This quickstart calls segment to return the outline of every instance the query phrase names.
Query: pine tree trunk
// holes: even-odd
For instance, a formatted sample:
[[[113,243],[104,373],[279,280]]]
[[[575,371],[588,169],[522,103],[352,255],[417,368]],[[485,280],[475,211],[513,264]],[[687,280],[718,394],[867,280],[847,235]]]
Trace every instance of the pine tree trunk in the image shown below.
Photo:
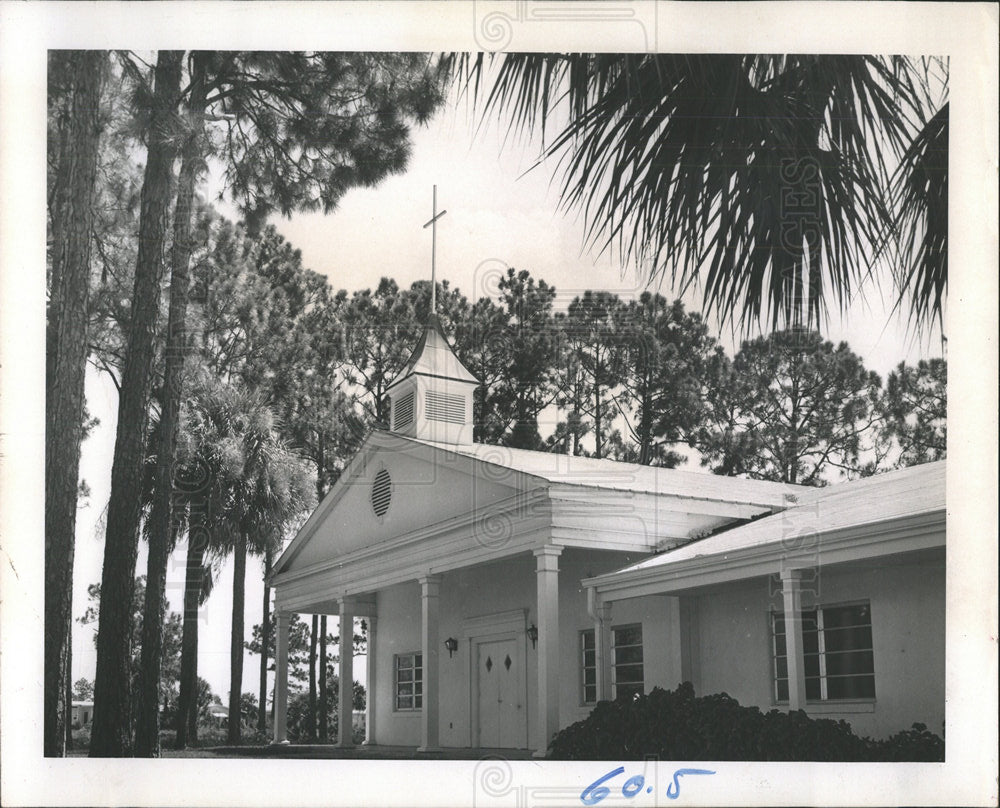
[[[639,460],[640,465],[650,465],[652,452],[652,436],[653,404],[650,389],[651,383],[644,383],[640,404],[641,408],[639,430],[640,455]]]
[[[186,568],[180,676],[176,723],[176,749],[184,749],[188,741],[188,718],[192,705],[197,701],[197,644],[199,608],[203,570],[202,561],[207,544],[207,533],[203,521],[204,502],[192,504]]]
[[[267,582],[271,569],[271,549],[269,543],[265,548],[264,574],[263,617],[261,628],[261,635],[262,646],[260,669],[259,707],[257,728],[261,733],[266,732],[267,726],[267,685],[268,661],[270,654],[270,589]]]
[[[320,618],[319,663],[319,740],[324,743],[328,742],[329,738],[327,670],[327,616],[323,614]]]
[[[198,740],[198,729],[199,707],[198,697],[199,693],[197,671],[195,671],[195,680],[194,691],[187,714],[187,739],[189,744],[193,746],[197,746]],[[196,630],[193,641],[195,660],[197,658],[198,634]]]
[[[62,131],[52,209],[52,280],[47,314],[45,512],[44,755],[59,756],[65,755],[67,704],[65,682],[67,677],[79,468],[84,409],[84,386],[88,339],[89,277],[93,200],[101,125],[99,111],[107,54],[99,51],[54,52],[49,69],[58,70],[73,84],[67,104],[65,125]]]
[[[239,744],[241,740],[241,702],[243,671],[244,631],[247,537],[241,529],[236,538],[236,545],[234,549],[234,566],[231,641],[231,667],[227,739],[230,744]]]
[[[65,716],[64,720],[65,724],[65,728],[66,750],[71,749],[73,745],[72,730],[72,703],[73,697],[72,674],[72,626],[70,623],[68,642],[67,660],[66,691],[65,701],[66,705]]]
[[[137,258],[127,346],[122,379],[108,511],[102,579],[102,601],[98,627],[95,708],[90,757],[118,757],[132,754],[130,729],[132,608],[151,379],[155,354],[154,335],[159,307],[165,235],[169,216],[172,169],[176,149],[171,136],[173,112],[179,91],[182,51],[160,51],[157,62],[152,114],[149,127],[147,161],[141,195]]]
[[[573,381],[573,413],[575,416],[574,421],[572,447],[572,455],[577,456],[580,454],[582,437],[582,404],[584,396],[583,390],[578,378]]]
[[[165,355],[165,367],[154,494],[149,523],[146,596],[144,605],[140,669],[140,687],[136,737],[136,756],[159,757],[159,693],[165,601],[165,581],[173,518],[173,474],[176,440],[183,389],[183,368],[187,342],[186,320],[189,288],[189,265],[192,248],[192,219],[195,188],[202,160],[202,139],[205,103],[204,56],[196,53],[192,56],[191,101],[189,107],[190,130],[184,148],[177,192],[171,253],[171,285]]]
[[[594,387],[594,414],[595,436],[595,457],[599,459],[603,458],[603,414],[601,398],[601,386],[595,378]],[[600,372],[600,365],[594,375]]]
[[[306,734],[309,741],[313,743],[316,739],[317,697],[316,676],[318,621],[318,615],[313,613],[311,623],[309,657],[309,674],[308,713],[306,727]]]

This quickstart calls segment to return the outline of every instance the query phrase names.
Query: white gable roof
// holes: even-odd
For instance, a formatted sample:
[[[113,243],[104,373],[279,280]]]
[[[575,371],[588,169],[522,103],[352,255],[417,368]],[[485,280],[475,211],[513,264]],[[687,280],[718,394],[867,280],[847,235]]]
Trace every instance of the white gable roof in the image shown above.
[[[528,474],[554,484],[590,487],[603,489],[730,502],[744,502],[782,508],[795,503],[787,498],[813,490],[799,486],[773,482],[721,476],[713,474],[626,463],[610,460],[520,449],[486,444],[449,445],[420,440],[426,445],[474,457],[484,462]]]
[[[779,544],[788,536],[800,536],[809,533],[819,535],[886,522],[897,519],[945,511],[945,478],[946,460],[898,470],[859,480],[840,483],[825,488],[799,489],[798,503],[795,507],[687,544],[602,577],[622,576],[642,571],[651,571],[699,558],[716,557]]]
[[[300,604],[323,593],[328,600],[345,591],[372,592],[387,581],[411,580],[419,567],[442,571],[528,551],[541,543],[644,554],[731,523],[787,508],[801,487],[782,484],[479,444],[459,445],[439,443],[377,430],[369,436],[330,492],[274,564],[270,580],[285,604]],[[375,475],[385,468],[396,493],[384,518],[374,519],[370,497]],[[495,541],[487,533],[498,524],[507,525],[504,541]]]

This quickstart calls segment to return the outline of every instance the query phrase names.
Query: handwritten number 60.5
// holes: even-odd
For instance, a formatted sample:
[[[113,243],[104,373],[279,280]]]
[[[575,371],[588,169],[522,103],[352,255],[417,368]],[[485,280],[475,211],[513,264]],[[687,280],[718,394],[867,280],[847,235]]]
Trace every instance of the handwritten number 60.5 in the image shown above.
[[[624,772],[624,767],[619,767],[604,775],[585,788],[579,796],[583,805],[588,806],[595,805],[605,799],[610,793],[610,787],[602,784]],[[714,771],[699,769],[682,769],[675,770],[671,783],[667,789],[666,796],[670,799],[677,799],[680,791],[679,778],[685,775],[712,775]],[[621,790],[622,795],[627,798],[635,797],[645,786],[645,779],[642,773],[631,777],[622,785]]]

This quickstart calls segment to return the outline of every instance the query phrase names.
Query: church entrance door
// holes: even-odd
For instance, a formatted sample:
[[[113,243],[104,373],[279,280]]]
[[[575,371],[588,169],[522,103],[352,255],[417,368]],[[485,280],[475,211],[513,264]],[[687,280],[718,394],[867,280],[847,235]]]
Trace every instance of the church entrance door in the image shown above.
[[[513,639],[482,641],[476,644],[477,651],[476,656],[478,687],[478,712],[479,724],[478,743],[479,747],[514,748],[522,746],[526,730],[526,711],[519,685],[522,679],[521,662],[518,653],[517,642]]]

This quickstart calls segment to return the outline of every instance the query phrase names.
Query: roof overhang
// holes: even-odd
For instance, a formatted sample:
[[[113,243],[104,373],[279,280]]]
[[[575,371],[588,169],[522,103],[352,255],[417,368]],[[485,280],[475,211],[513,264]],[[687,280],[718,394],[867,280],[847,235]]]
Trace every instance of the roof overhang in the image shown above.
[[[771,542],[747,548],[697,556],[636,569],[629,568],[583,580],[583,586],[594,590],[600,600],[613,601],[659,594],[675,594],[694,589],[780,573],[784,570],[831,566],[945,547],[946,514],[943,508],[914,515],[873,522],[814,534],[813,540],[792,546],[778,538]]]

